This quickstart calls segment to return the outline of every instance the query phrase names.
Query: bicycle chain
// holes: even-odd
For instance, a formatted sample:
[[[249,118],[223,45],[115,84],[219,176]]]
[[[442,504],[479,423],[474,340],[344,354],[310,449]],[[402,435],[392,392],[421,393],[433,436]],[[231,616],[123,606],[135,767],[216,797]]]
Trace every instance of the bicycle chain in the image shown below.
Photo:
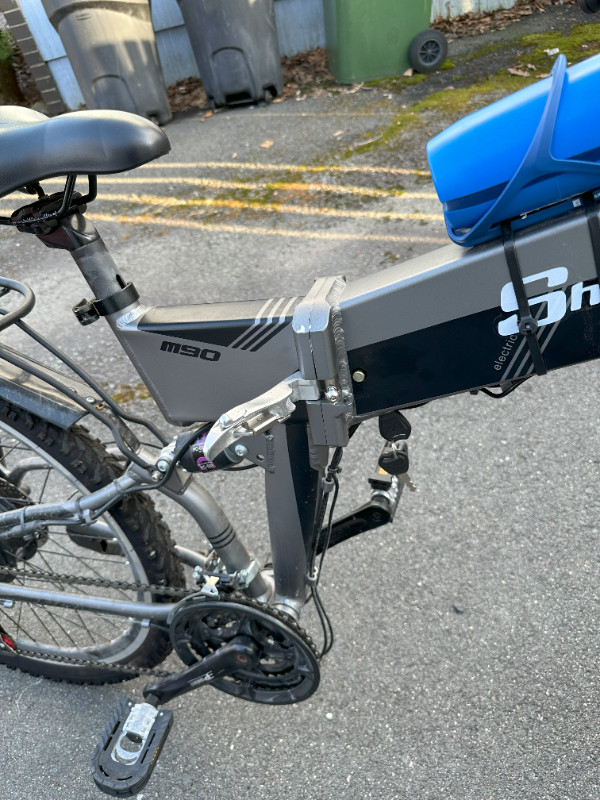
[[[198,590],[152,584],[144,584],[136,582],[112,581],[106,579],[81,577],[67,574],[60,574],[34,569],[29,569],[0,566],[0,573],[16,577],[55,581],[69,585],[81,585],[124,590],[151,592],[181,598],[198,594]],[[147,675],[157,677],[168,677],[175,673],[139,666],[113,664],[99,660],[95,661],[51,654],[44,654],[16,647],[11,651],[17,655],[79,666],[98,666],[110,671],[124,672],[134,675]],[[238,593],[223,594],[219,599],[259,609],[289,626],[306,644],[312,650],[318,662],[320,657],[314,642],[304,629],[290,616],[266,604]]]

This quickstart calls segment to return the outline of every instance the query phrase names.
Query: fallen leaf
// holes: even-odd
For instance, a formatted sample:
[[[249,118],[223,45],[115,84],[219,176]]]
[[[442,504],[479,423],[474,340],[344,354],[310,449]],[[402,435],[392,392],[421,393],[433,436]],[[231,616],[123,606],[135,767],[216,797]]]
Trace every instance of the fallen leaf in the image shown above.
[[[404,77],[412,77],[414,73],[414,71],[412,68],[408,68],[402,75]]]
[[[343,134],[343,130],[338,130],[332,135],[337,136],[339,136]]]
[[[352,88],[341,90],[342,95],[343,94],[353,94],[357,92],[365,85],[364,82],[360,82],[362,83],[354,84],[353,83]]]
[[[260,144],[260,148],[268,149],[272,147],[274,143],[272,140],[266,140]]]
[[[509,74],[516,76],[523,77],[529,77],[530,73],[526,71],[513,68],[510,68],[507,70]]]
[[[574,4],[577,0],[520,0],[508,9],[498,9],[494,11],[480,12],[471,12],[448,19],[439,16],[434,19],[432,27],[447,35],[458,37],[474,35],[480,33],[504,29],[511,23],[530,15],[535,11],[542,13],[552,6],[561,6],[567,4]]]
[[[233,153],[232,156],[233,159],[237,158],[238,154],[237,153]]]

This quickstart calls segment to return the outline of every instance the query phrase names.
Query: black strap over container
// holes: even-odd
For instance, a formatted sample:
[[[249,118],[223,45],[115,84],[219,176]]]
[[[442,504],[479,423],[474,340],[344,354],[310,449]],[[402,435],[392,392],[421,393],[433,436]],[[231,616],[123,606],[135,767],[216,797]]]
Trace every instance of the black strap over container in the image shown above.
[[[600,221],[598,217],[598,211],[594,191],[590,191],[582,196],[586,213],[594,258],[598,279],[600,284]]]
[[[512,227],[510,222],[504,222],[502,226],[503,242],[506,259],[518,307],[518,329],[520,334],[525,336],[536,374],[545,375],[547,371],[537,336],[538,324],[532,315],[525,289],[523,278],[516,249]]]

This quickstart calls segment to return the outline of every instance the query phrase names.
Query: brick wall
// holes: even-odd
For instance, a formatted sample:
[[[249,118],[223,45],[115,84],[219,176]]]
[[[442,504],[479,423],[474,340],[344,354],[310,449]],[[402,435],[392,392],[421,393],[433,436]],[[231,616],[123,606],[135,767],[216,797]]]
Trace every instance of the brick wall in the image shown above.
[[[59,91],[47,65],[41,56],[35,41],[23,15],[15,0],[0,0],[0,14],[12,33],[39,89],[48,114],[53,116],[66,110]]]

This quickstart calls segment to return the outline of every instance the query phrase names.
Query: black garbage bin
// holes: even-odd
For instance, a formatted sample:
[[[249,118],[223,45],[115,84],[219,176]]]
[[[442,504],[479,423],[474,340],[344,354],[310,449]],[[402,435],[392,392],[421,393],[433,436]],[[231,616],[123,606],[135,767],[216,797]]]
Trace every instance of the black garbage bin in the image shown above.
[[[233,105],[268,100],[280,94],[283,88],[273,0],[178,0],[204,87],[212,106]]]
[[[41,0],[50,21],[60,37],[78,82],[86,104],[90,108],[115,109],[134,112],[163,124],[172,118],[158,56],[148,0],[96,0],[92,3],[87,0]]]

